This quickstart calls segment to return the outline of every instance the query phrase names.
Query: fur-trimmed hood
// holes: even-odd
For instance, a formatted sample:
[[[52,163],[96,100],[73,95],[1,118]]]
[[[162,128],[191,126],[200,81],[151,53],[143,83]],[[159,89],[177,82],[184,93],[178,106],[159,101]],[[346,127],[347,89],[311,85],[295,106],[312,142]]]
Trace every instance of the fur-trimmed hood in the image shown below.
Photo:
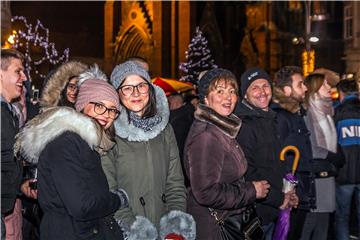
[[[199,104],[199,105],[195,112],[194,117],[199,120],[202,121],[210,123],[214,125],[220,129],[223,133],[232,138],[236,137],[240,129],[242,123],[241,119],[236,116],[237,115],[232,114],[227,117],[221,115],[217,113],[217,112],[203,104]]]
[[[70,77],[74,76],[78,76],[88,68],[85,64],[77,61],[70,61],[63,64],[56,69],[49,77],[44,87],[40,101],[40,107],[53,107],[58,106],[60,100],[62,96],[62,92],[66,86],[68,82]]]
[[[153,85],[155,91],[156,101],[157,115],[161,117],[162,119],[160,123],[154,126],[152,130],[146,132],[142,129],[135,126],[131,123],[129,123],[128,118],[127,110],[123,107],[121,111],[120,116],[115,120],[114,124],[116,132],[116,135],[129,141],[135,141],[139,142],[143,141],[147,141],[154,138],[162,132],[165,128],[168,123],[170,113],[168,103],[166,96],[164,92],[159,86]]]
[[[273,102],[274,102],[280,105],[280,107],[292,113],[298,113],[301,108],[301,104],[295,99],[291,97],[285,96],[284,92],[279,88],[278,87],[274,87],[273,90]]]
[[[63,133],[69,131],[77,133],[80,137],[86,141],[91,149],[95,149],[95,147],[99,146],[101,138],[100,129],[98,125],[90,118],[68,107],[51,107],[53,108],[48,108],[43,112],[27,123],[21,131],[16,137],[16,141],[14,149],[15,155],[20,154],[28,162],[36,164],[41,153],[47,144]]]

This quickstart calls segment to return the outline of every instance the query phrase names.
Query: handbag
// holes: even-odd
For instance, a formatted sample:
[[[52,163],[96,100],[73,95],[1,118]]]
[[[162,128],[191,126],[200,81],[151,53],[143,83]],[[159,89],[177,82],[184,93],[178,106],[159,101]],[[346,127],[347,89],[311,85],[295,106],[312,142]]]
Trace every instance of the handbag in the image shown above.
[[[123,232],[118,224],[114,218],[113,215],[110,215],[100,219],[99,224],[99,228],[105,240],[122,240],[124,239]]]
[[[221,239],[224,240],[260,240],[264,239],[265,234],[261,226],[261,222],[256,212],[255,205],[253,204],[248,207],[242,213],[238,214],[233,214],[229,215],[224,218],[218,218],[217,213],[214,209],[209,208],[210,213],[215,219],[216,223],[219,227]],[[226,211],[222,214],[225,215]]]

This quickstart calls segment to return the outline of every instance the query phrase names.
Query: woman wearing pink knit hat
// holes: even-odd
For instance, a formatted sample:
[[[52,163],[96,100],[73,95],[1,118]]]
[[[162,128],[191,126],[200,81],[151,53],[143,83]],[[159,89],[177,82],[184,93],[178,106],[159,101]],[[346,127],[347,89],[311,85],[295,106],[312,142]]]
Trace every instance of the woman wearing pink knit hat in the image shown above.
[[[108,216],[120,208],[128,206],[128,198],[126,192],[121,189],[110,192],[106,178],[101,166],[100,156],[110,149],[115,143],[106,131],[110,128],[120,112],[120,105],[117,93],[113,87],[108,83],[105,75],[96,66],[79,75],[79,90],[77,100],[75,104],[75,110],[68,107],[55,107],[49,108],[28,123],[19,135],[16,145],[16,152],[22,155],[27,161],[38,164],[38,199],[44,214],[40,227],[40,238],[49,240],[56,239],[65,239],[69,240],[82,239],[105,239],[105,231],[101,228],[104,217]],[[118,239],[122,238],[120,229]]]

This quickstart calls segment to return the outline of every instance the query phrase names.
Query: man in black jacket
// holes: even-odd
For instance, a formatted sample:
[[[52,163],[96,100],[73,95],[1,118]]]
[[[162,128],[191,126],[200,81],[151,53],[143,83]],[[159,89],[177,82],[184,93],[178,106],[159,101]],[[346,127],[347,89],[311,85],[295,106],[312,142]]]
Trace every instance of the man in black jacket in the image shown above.
[[[191,126],[194,119],[194,115],[195,107],[190,103],[184,103],[183,95],[179,94],[173,94],[168,97],[170,112],[169,122],[173,128],[179,150],[179,154],[181,162],[184,175],[184,181],[185,187],[191,186],[189,180],[186,176],[185,171],[183,159],[183,154],[185,142],[189,131]]]
[[[282,191],[282,179],[285,175],[285,169],[279,158],[280,146],[280,142],[276,134],[275,118],[276,114],[268,107],[272,96],[271,81],[269,76],[264,70],[257,68],[253,68],[246,71],[241,77],[241,92],[243,99],[237,106],[234,113],[242,119],[242,125],[237,140],[241,146],[245,154],[248,164],[248,169],[245,177],[247,181],[252,181],[267,180],[271,186],[268,196],[264,199],[257,201],[257,214],[261,217],[266,236],[266,240],[272,238],[275,223],[280,209],[284,209],[290,207],[296,207],[298,199],[294,191],[291,191],[285,194]]]
[[[273,102],[270,107],[277,113],[277,119],[276,123],[277,133],[280,138],[282,147],[289,145],[295,146],[299,149],[300,155],[300,163],[295,174],[299,182],[297,187],[296,192],[299,197],[299,204],[298,209],[291,211],[291,221],[288,236],[288,240],[296,239],[300,239],[303,226],[306,218],[306,214],[311,208],[315,208],[316,201],[315,196],[315,188],[314,175],[312,169],[312,152],[310,139],[309,137],[310,133],[306,126],[303,118],[305,111],[302,105],[307,89],[304,84],[304,80],[301,68],[296,66],[285,66],[275,73],[273,93],[274,91]],[[291,172],[294,156],[288,156],[285,162],[287,172]]]
[[[336,212],[335,216],[336,222],[336,231],[337,239],[349,239],[349,220],[352,197],[354,193],[356,193],[357,209],[358,229],[360,229],[360,148],[360,104],[358,87],[356,81],[352,80],[342,80],[336,86],[338,90],[340,99],[340,104],[335,109],[335,115],[334,119],[338,135],[338,141],[345,157],[345,165],[340,170],[337,178],[336,195]]]
[[[19,125],[14,108],[11,103],[21,95],[24,82],[26,78],[24,71],[23,62],[24,58],[21,53],[13,49],[1,49],[1,56],[0,81],[1,113],[1,209],[2,223],[1,227],[2,233],[2,239],[5,235],[4,217],[12,213],[14,206],[17,194],[19,191],[22,178],[22,169],[20,161],[18,161],[14,155],[13,151],[15,140],[15,136],[19,130]],[[28,196],[36,197],[31,192],[27,181],[21,187],[22,191]]]

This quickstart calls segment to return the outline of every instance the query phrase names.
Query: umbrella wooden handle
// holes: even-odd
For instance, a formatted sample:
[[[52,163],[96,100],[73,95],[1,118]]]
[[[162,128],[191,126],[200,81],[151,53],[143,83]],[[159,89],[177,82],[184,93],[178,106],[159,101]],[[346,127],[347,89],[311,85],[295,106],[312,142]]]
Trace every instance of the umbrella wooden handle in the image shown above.
[[[292,174],[295,174],[296,169],[297,169],[300,156],[300,153],[297,147],[290,145],[283,148],[280,154],[280,160],[283,161],[285,160],[285,154],[289,151],[293,151],[295,154],[295,158],[292,167]]]

